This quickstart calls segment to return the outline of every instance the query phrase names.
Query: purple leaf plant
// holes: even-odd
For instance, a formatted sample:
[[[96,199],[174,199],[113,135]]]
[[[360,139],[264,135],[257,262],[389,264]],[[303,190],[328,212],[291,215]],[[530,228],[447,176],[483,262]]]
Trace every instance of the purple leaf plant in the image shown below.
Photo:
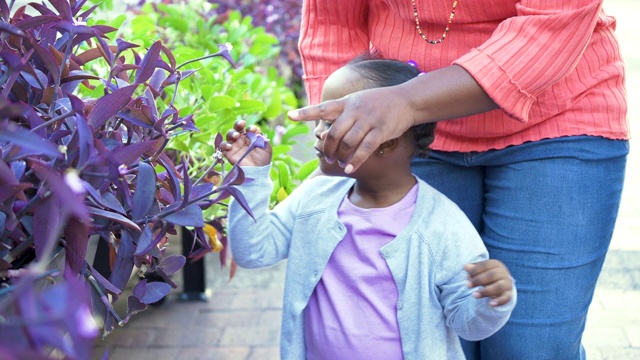
[[[166,256],[166,236],[176,233],[176,226],[194,228],[194,241],[202,245],[193,259],[212,250],[204,235],[203,210],[233,195],[250,214],[245,198],[234,186],[245,181],[243,170],[234,166],[217,186],[205,178],[190,180],[187,170],[189,160],[164,150],[173,133],[180,131],[197,131],[191,114],[184,115],[174,107],[170,95],[193,70],[181,71],[170,50],[158,41],[146,50],[119,38],[110,46],[108,37],[116,29],[102,25],[87,26],[85,22],[96,6],[86,9],[86,0],[50,0],[46,4],[31,3],[13,10],[6,0],[0,0],[0,359],[48,358],[53,353],[71,359],[89,359],[93,341],[102,329],[104,335],[127,322],[131,316],[167,295],[177,285],[169,278],[187,262],[182,255]],[[107,243],[112,256],[110,274],[101,274],[86,260],[89,240],[92,236]],[[157,274],[164,282],[139,281],[127,301],[128,312],[120,316],[113,306],[125,289],[135,268],[142,274]],[[94,61],[106,64],[107,74],[95,74],[87,70]],[[222,45],[215,55],[233,63],[226,47]],[[226,242],[221,223],[210,224],[221,234],[221,241]],[[264,146],[263,139],[256,137],[252,147]],[[215,162],[221,165],[225,161],[218,151]],[[100,94],[92,98],[81,93]],[[218,133],[216,145],[223,140]]]

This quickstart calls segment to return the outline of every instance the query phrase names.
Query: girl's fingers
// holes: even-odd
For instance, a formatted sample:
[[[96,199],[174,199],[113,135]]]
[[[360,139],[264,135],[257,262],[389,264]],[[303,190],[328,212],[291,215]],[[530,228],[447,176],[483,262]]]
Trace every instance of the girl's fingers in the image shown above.
[[[234,122],[234,124],[233,129],[240,133],[242,133],[244,130],[246,125],[246,121],[244,120],[238,120]]]
[[[499,306],[503,305],[507,303],[511,300],[511,291],[506,291],[508,292],[505,292],[501,295],[497,297],[490,300],[489,304],[492,306]]]

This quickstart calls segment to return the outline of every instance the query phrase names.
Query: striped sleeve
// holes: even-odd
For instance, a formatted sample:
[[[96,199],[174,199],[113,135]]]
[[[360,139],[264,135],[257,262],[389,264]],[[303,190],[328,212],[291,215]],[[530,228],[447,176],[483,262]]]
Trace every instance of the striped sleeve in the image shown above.
[[[369,50],[369,41],[367,25],[367,0],[351,0],[347,1],[331,0],[304,0],[302,8],[301,30],[299,45],[304,72],[303,77],[310,105],[320,103],[322,87],[326,78],[336,70],[355,57]]]
[[[517,16],[507,19],[500,24],[488,40],[454,62],[467,70],[499,106],[509,115],[522,122],[528,122],[530,111],[538,95],[571,73],[581,59],[591,39],[601,13],[602,0],[522,0],[516,6]]]

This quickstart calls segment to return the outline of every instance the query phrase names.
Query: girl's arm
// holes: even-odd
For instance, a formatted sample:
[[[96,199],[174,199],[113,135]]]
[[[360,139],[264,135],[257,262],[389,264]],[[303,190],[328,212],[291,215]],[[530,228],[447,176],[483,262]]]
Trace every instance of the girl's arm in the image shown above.
[[[231,249],[234,259],[239,266],[246,268],[259,268],[273,265],[287,257],[291,238],[291,232],[295,218],[295,198],[293,194],[276,206],[273,210],[269,210],[270,195],[272,191],[272,184],[270,176],[270,165],[258,167],[243,167],[247,179],[252,179],[237,187],[243,194],[253,214],[254,218],[245,211],[235,199],[231,201],[229,207],[227,232]]]

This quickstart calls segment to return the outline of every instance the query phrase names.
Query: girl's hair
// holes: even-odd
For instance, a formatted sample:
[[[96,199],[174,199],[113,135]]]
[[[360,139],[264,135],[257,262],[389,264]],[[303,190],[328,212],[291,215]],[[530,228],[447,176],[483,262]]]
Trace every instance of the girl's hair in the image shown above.
[[[417,77],[421,73],[418,68],[410,64],[395,60],[383,59],[376,58],[369,54],[365,54],[356,58],[347,64],[349,68],[357,73],[370,83],[371,88],[395,86]],[[415,156],[422,157],[427,157],[430,151],[429,147],[434,139],[435,123],[429,123],[414,126],[410,129],[412,132],[416,141],[416,145]]]

